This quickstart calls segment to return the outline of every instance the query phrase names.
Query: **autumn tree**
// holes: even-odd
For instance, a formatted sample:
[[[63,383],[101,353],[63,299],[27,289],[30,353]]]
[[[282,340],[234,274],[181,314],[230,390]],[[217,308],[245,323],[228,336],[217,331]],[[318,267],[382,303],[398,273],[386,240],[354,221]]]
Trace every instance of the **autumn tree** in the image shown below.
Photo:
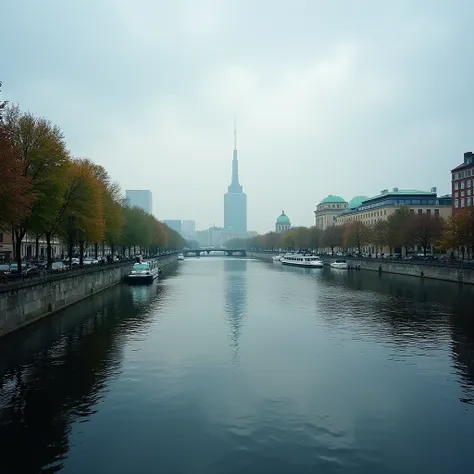
[[[15,255],[19,270],[21,272],[21,243],[27,231],[38,227],[39,223],[56,211],[56,202],[55,195],[58,191],[57,184],[51,177],[56,175],[59,169],[63,167],[68,157],[63,135],[59,127],[53,125],[44,118],[38,118],[29,113],[22,113],[17,106],[5,108],[4,119],[4,125],[11,138],[13,146],[17,152],[22,164],[22,175],[30,180],[29,194],[34,198],[31,214],[21,219],[19,223],[13,227],[15,240]]]
[[[280,234],[276,232],[270,232],[268,233],[263,235],[262,238],[263,247],[267,249],[273,250],[279,246],[280,238]],[[240,247],[235,247],[238,248]]]
[[[443,226],[443,222],[440,217],[425,213],[421,214],[413,214],[409,222],[409,229],[408,231],[413,243],[420,245],[423,249],[424,256],[426,256],[428,246],[433,245],[441,236]]]
[[[24,175],[24,167],[17,149],[13,147],[7,131],[4,126],[0,122],[0,168],[1,172],[0,187],[0,228],[14,228],[30,216],[34,201],[34,196],[31,192],[31,177]]]
[[[321,242],[322,240],[322,246],[331,248],[331,253],[334,254],[334,248],[338,247],[342,247],[343,243],[344,226],[329,225],[323,232]]]
[[[309,229],[309,248],[316,250],[320,247],[322,239],[322,230],[314,226]]]
[[[0,101],[0,169],[2,173],[0,183],[0,228],[9,228],[16,227],[19,223],[30,215],[32,206],[34,201],[34,196],[30,193],[31,181],[29,177],[24,176],[22,162],[18,150],[13,147],[11,135],[3,122],[3,112],[7,105],[7,101]],[[0,80],[0,93],[2,84]]]
[[[101,188],[100,183],[96,177],[90,164],[85,160],[71,160],[65,179],[66,185],[65,187],[66,191],[63,202],[63,207],[61,211],[60,230],[62,235],[66,240],[68,244],[68,251],[70,264],[72,263],[73,251],[75,244],[79,242],[80,252],[80,264],[83,264],[84,249],[87,242],[94,242],[99,241],[103,238],[104,232],[104,221]]]
[[[388,221],[384,220],[379,220],[372,225],[371,230],[371,237],[373,243],[380,252],[383,252],[383,248],[388,244],[388,236],[389,228]]]
[[[357,248],[359,256],[362,252],[362,247],[370,243],[371,237],[371,233],[369,227],[360,221],[355,221],[345,226],[343,236],[343,243],[344,247]]]
[[[114,254],[116,245],[120,243],[122,232],[125,221],[124,210],[122,204],[122,197],[120,187],[117,183],[113,182],[108,173],[103,166],[99,165],[87,160],[91,168],[93,173],[100,184],[105,224],[104,240],[111,248],[111,253]],[[95,246],[96,257],[97,259],[97,246],[98,242],[94,242]]]
[[[413,240],[410,224],[413,214],[407,206],[402,206],[388,217],[388,224],[387,241],[391,249],[405,247],[407,253],[408,249]]]

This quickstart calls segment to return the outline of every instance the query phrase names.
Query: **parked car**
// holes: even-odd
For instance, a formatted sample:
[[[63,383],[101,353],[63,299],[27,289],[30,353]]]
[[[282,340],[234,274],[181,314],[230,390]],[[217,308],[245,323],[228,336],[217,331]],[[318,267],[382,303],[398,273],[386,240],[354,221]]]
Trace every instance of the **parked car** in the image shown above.
[[[84,259],[83,262],[84,265],[97,265],[99,262],[100,261],[96,259],[91,257],[88,257]]]
[[[53,262],[51,266],[51,269],[53,272],[64,271],[68,269],[68,266],[66,265],[61,261],[55,261],[57,262]]]

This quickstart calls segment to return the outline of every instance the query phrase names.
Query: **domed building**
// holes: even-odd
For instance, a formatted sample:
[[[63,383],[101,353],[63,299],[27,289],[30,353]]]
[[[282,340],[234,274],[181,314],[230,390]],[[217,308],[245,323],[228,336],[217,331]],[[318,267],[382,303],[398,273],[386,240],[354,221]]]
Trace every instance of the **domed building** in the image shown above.
[[[348,208],[348,203],[341,196],[335,195],[329,195],[321,200],[314,212],[315,214],[315,226],[321,230],[325,230],[328,226],[333,225],[336,223],[337,216],[341,214],[345,210]]]
[[[349,203],[348,208],[352,210],[358,207],[365,201],[369,199],[370,198],[368,196],[360,195],[354,197],[353,197]]]
[[[277,233],[281,233],[286,231],[290,229],[291,228],[291,224],[290,220],[283,210],[282,209],[282,213],[277,219],[275,225],[275,230]]]

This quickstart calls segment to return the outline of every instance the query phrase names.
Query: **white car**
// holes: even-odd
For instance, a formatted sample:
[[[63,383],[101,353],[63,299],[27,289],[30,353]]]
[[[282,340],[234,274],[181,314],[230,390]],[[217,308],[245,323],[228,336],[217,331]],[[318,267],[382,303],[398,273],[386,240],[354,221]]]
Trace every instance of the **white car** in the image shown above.
[[[97,259],[90,257],[88,257],[84,259],[83,264],[86,265],[95,265],[99,263]]]

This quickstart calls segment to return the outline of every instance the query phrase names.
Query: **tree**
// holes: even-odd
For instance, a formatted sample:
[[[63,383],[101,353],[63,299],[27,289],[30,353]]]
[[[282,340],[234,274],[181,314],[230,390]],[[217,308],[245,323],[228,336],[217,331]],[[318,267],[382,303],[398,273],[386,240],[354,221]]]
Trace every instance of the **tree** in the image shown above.
[[[344,247],[354,247],[358,249],[359,256],[362,252],[362,247],[370,242],[371,235],[370,234],[370,230],[363,222],[359,221],[355,221],[345,226],[343,235],[343,239]]]
[[[422,214],[412,215],[409,224],[409,231],[414,243],[416,243],[422,247],[425,257],[427,252],[427,247],[438,241],[442,234],[443,222],[439,216],[434,216],[430,214],[424,213]]]
[[[34,196],[31,192],[31,177],[24,175],[24,169],[22,161],[18,152],[12,145],[5,127],[0,122],[0,168],[1,172],[0,187],[0,228],[8,228],[17,227],[19,224],[30,216],[34,201]]]
[[[270,232],[262,236],[262,241],[263,247],[264,247],[273,251],[274,249],[278,247],[280,240],[280,234],[276,232]],[[239,248],[238,246],[235,248]]]
[[[66,179],[66,194],[63,201],[64,204],[61,213],[61,232],[68,244],[68,250],[70,265],[72,262],[74,244],[79,243],[80,247],[80,265],[83,261],[84,249],[86,242],[90,241],[94,242],[102,240],[104,233],[104,222],[101,189],[100,183],[94,174],[93,170],[90,165],[86,160],[72,160],[68,168]]]
[[[309,248],[315,250],[319,249],[321,243],[322,237],[322,230],[314,226],[309,229]]]
[[[296,246],[296,231],[293,230],[289,230],[282,234],[281,233],[280,243],[280,247],[284,249],[292,251],[295,250]]]
[[[388,236],[389,228],[388,221],[384,220],[379,220],[373,224],[371,229],[372,241],[373,243],[380,252],[383,252],[383,248],[388,244]]]
[[[334,248],[338,247],[342,247],[343,243],[344,226],[329,225],[323,232],[322,237],[322,246],[331,248],[331,253],[334,254]]]
[[[23,176],[30,179],[31,186],[28,192],[34,199],[31,215],[23,218],[17,225],[13,226],[15,242],[15,254],[19,271],[21,271],[21,244],[26,232],[37,228],[44,219],[57,211],[55,195],[58,191],[56,182],[52,178],[68,159],[68,155],[63,135],[59,127],[53,125],[44,118],[38,118],[29,113],[22,113],[17,106],[5,108],[4,119],[4,124],[11,138],[13,146],[18,153],[23,167],[22,172]]]
[[[405,247],[407,253],[408,249],[414,238],[410,232],[410,222],[413,214],[407,206],[402,206],[388,217],[388,225],[387,242],[391,248]]]
[[[0,169],[2,174],[0,182],[0,228],[7,228],[16,227],[21,221],[25,219],[31,214],[31,210],[34,200],[34,196],[30,194],[31,183],[31,179],[23,175],[23,167],[18,150],[13,147],[11,136],[3,122],[3,112],[8,103],[5,101],[0,101]],[[0,80],[0,93],[2,84]]]

